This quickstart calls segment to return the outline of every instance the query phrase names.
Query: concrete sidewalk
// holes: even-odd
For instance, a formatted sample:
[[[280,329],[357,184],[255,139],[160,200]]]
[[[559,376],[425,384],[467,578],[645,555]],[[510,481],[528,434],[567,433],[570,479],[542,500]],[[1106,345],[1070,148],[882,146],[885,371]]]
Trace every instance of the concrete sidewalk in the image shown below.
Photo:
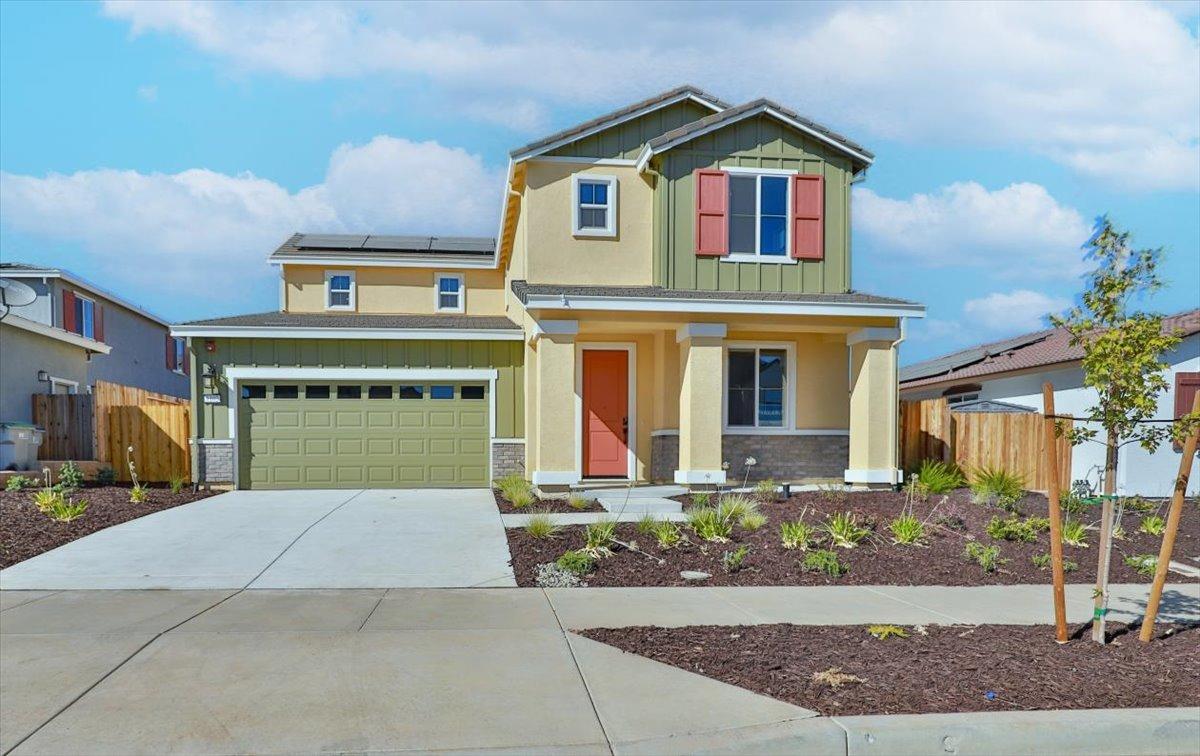
[[[472,589],[0,592],[0,753],[284,753],[430,750],[575,753],[782,752],[848,753],[847,726],[807,710],[611,648],[569,633],[571,628],[644,624],[818,623],[1048,622],[1049,589],[1040,585],[991,588],[860,588]],[[1164,610],[1175,618],[1200,616],[1200,585],[1170,586]],[[1113,586],[1123,611],[1136,610],[1147,586]],[[1086,619],[1088,586],[1071,587],[1072,621]],[[873,718],[861,728],[904,740],[890,718]],[[967,720],[929,720],[953,733],[982,731]],[[1180,714],[1169,711],[1144,719],[1173,727]],[[1072,748],[1081,753],[1095,745],[1089,741]],[[929,744],[943,739],[925,732]]]

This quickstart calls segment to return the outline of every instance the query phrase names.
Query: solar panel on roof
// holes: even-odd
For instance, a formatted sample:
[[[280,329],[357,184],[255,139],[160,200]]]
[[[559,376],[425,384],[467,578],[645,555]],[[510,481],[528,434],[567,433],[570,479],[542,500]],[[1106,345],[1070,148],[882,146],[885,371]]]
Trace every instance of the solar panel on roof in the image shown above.
[[[384,235],[372,235],[367,237],[364,247],[371,249],[405,251],[428,251],[430,242],[430,236]]]
[[[491,253],[495,248],[495,240],[491,238],[467,237],[432,237],[430,249],[434,251]]]
[[[341,249],[358,249],[362,248],[368,237],[364,235],[318,234],[305,234],[296,242],[296,246],[300,248]]]

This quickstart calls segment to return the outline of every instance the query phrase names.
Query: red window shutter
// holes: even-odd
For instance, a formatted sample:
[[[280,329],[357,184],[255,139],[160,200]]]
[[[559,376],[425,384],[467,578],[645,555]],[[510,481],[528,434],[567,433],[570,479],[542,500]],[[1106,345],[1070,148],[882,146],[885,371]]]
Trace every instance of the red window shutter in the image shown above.
[[[822,260],[824,256],[823,214],[824,204],[823,175],[794,175],[793,180],[792,203],[792,257],[796,259],[809,260]]]
[[[104,308],[98,304],[94,308],[94,340],[104,342]]]
[[[696,209],[695,226],[695,254],[699,256],[723,256],[728,254],[728,173],[720,170],[696,169],[694,175]]]
[[[1189,413],[1191,409],[1195,394],[1200,390],[1200,372],[1180,372],[1175,374],[1175,392],[1174,417],[1178,419]]]
[[[175,349],[173,339],[168,332],[165,338],[166,356],[166,367],[170,370],[174,370],[176,366],[175,361]]]
[[[74,291],[64,290],[62,296],[62,326],[64,330],[78,333],[75,311],[76,297]]]
[[[183,373],[186,375],[190,375],[190,356],[186,347],[186,340],[185,343],[184,355],[183,364]]]

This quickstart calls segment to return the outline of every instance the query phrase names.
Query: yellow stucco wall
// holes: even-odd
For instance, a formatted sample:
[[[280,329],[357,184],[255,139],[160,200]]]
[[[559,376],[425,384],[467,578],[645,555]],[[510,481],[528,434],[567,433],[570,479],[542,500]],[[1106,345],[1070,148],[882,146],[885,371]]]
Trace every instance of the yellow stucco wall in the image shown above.
[[[434,279],[435,273],[463,274],[465,287],[465,314],[477,316],[499,316],[504,314],[504,273],[499,270],[420,268],[350,267],[336,269],[353,271],[355,275],[356,297],[356,313],[436,314]],[[325,271],[334,269],[320,266],[283,266],[286,298],[285,307],[288,312],[325,312]]]
[[[593,285],[652,285],[652,242],[653,192],[650,179],[629,166],[592,166],[584,164],[535,161],[528,165],[522,216],[519,220],[510,277],[537,283]],[[617,236],[613,237],[576,237],[572,235],[573,198],[571,177],[574,173],[612,175],[618,180]]]
[[[575,398],[575,344],[570,337],[545,336],[538,341],[535,348],[537,353],[534,368],[537,391],[537,405],[533,441],[537,446],[535,470],[543,472],[566,472],[576,470],[575,449],[576,445]]]
[[[714,338],[690,338],[681,342],[679,351],[680,373],[679,407],[679,470],[691,472],[701,471],[715,473],[720,472],[723,458],[722,447],[722,418],[720,399],[722,392],[722,365],[724,352],[722,339]],[[700,483],[700,478],[689,482]]]
[[[894,448],[897,392],[895,381],[895,364],[896,354],[887,341],[872,341],[853,345],[851,359],[853,382],[849,403],[850,427],[849,465],[851,470],[885,470],[894,468],[896,452]]]

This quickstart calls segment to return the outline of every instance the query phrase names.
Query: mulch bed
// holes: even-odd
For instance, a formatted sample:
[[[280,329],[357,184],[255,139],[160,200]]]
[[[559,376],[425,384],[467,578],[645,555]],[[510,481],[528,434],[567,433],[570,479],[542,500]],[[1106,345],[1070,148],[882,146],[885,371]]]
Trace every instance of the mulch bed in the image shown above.
[[[751,626],[632,627],[583,631],[579,634],[643,656],[828,715],[935,713],[1005,710],[1197,706],[1200,702],[1200,687],[1195,685],[1196,670],[1200,667],[1200,627],[1158,626],[1156,639],[1149,644],[1139,643],[1135,628],[1109,622],[1112,641],[1103,647],[1080,637],[1062,647],[1055,643],[1053,626],[934,626],[906,629],[909,637],[877,640],[862,626],[805,626],[782,624]],[[833,687],[812,677],[833,668],[862,680]]]
[[[136,504],[129,501],[130,488],[126,486],[88,486],[70,494],[71,498],[88,500],[89,505],[82,517],[69,523],[59,523],[39,511],[33,502],[35,488],[18,492],[0,491],[0,568],[5,568],[100,530],[162,510],[171,508],[213,495],[212,490],[193,493],[188,488],[175,495],[165,488],[150,488],[146,500]]]
[[[493,493],[497,506],[502,514],[531,514],[541,512],[563,513],[580,512],[603,512],[603,508],[594,500],[588,502],[586,506],[580,509],[571,507],[565,498],[554,498],[538,499],[532,504],[526,507],[519,508],[515,507],[494,488]]]
[[[915,503],[913,513],[926,523],[927,536],[925,546],[896,546],[886,525],[906,506],[903,492],[803,492],[781,502],[762,502],[759,510],[770,518],[766,527],[750,533],[736,526],[730,543],[704,543],[684,527],[690,542],[666,551],[659,548],[652,537],[638,534],[634,522],[617,526],[617,539],[632,542],[665,563],[622,549],[602,560],[586,579],[589,586],[772,585],[943,585],[1050,584],[1051,572],[1033,565],[1031,557],[1049,553],[1049,533],[1041,532],[1033,543],[996,541],[985,533],[991,518],[1011,516],[997,507],[972,503],[969,490],[963,489]],[[836,579],[802,568],[803,551],[783,549],[779,535],[780,522],[798,519],[807,507],[805,522],[819,524],[830,514],[849,510],[872,529],[872,535],[853,549],[834,549],[850,570]],[[583,527],[566,527],[550,539],[537,540],[520,529],[506,530],[519,586],[533,586],[536,565],[555,560],[562,552],[583,545]],[[1138,532],[1141,516],[1127,511],[1122,522],[1127,535],[1114,543],[1110,581],[1117,583],[1146,583],[1152,579],[1124,563],[1126,555],[1157,554],[1162,538]],[[1067,573],[1067,583],[1090,583],[1095,581],[1098,528],[1087,531],[1088,547],[1064,546],[1065,558],[1079,567]],[[1200,554],[1200,501],[1186,500],[1174,557],[1176,562]],[[972,537],[986,545],[999,545],[1002,562],[995,572],[987,572],[964,556],[965,543]],[[723,570],[721,555],[744,544],[750,548],[742,569],[731,574]],[[1047,502],[1043,495],[1029,494],[1018,505],[1022,515],[1046,516]],[[682,569],[711,573],[712,578],[694,583],[680,578]],[[1079,518],[1087,525],[1098,523],[1099,508]],[[1171,573],[1171,580],[1184,580],[1183,576]]]

